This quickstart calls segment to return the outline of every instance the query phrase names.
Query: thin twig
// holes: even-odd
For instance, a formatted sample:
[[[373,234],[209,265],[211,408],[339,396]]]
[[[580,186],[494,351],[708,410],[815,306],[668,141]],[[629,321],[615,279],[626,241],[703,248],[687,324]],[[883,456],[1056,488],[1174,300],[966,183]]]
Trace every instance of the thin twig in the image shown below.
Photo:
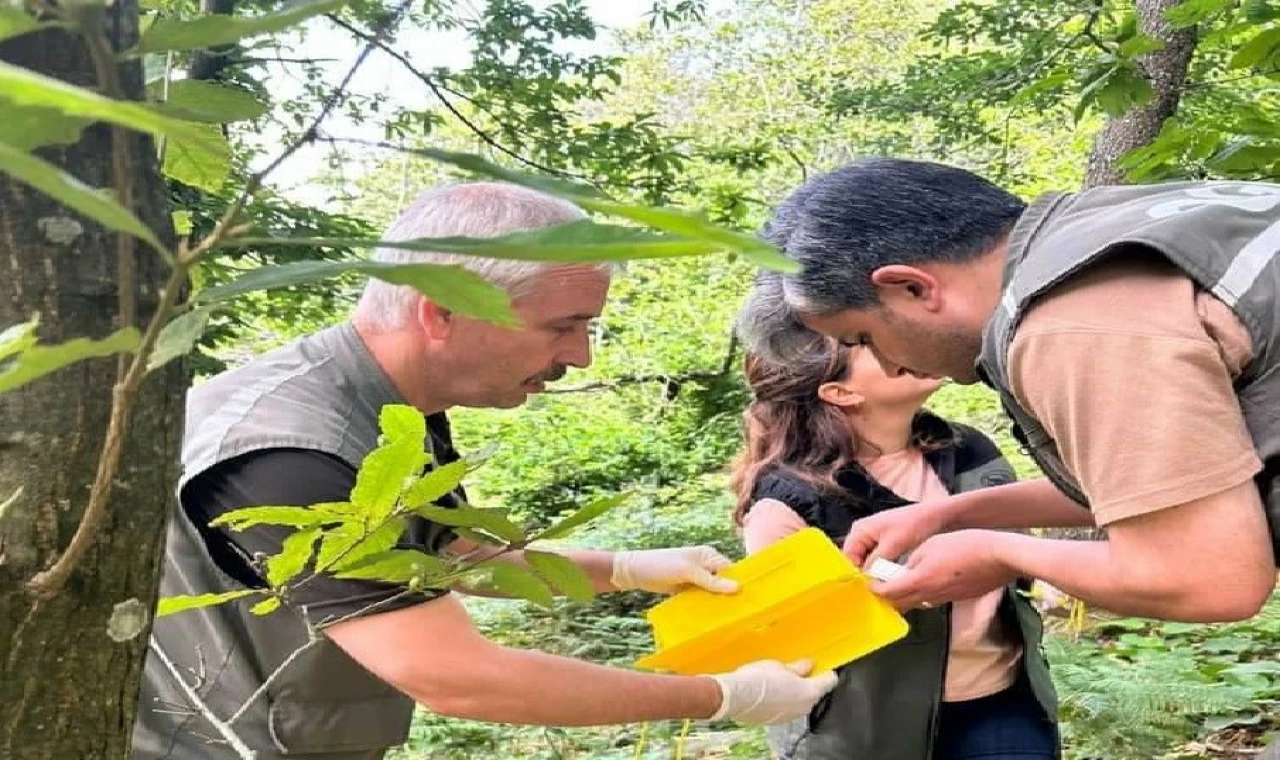
[[[298,657],[315,642],[309,642],[295,649],[246,700],[236,711],[233,715],[226,719],[225,724],[228,730],[247,712],[249,707],[266,693],[268,689],[275,681],[292,663]]]
[[[193,706],[221,736],[241,760],[255,760],[256,752],[248,747],[231,728],[229,724],[218,719],[212,710],[195,689],[185,680],[172,660],[153,635],[150,639],[150,648],[177,683]]]
[[[445,95],[445,90],[465,99],[471,100],[455,90],[449,89],[418,68],[406,57],[385,43],[377,42],[377,47],[398,62],[408,71],[426,85],[445,109],[483,142],[498,151],[531,168],[559,176],[590,182],[589,178],[575,173],[553,168],[530,159],[503,145],[463,114]],[[327,14],[327,18],[336,25],[347,31],[358,39],[368,41],[372,39],[368,34],[333,14]]]

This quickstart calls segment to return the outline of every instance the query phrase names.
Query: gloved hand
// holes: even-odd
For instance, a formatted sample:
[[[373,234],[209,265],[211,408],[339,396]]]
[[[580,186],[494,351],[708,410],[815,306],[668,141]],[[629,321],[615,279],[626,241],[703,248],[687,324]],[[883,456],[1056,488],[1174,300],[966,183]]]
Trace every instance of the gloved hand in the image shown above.
[[[661,593],[672,593],[685,586],[694,585],[716,593],[731,593],[737,590],[737,583],[729,579],[717,577],[714,573],[730,565],[730,560],[708,545],[650,550],[617,552],[613,555],[611,584],[620,591],[638,589]]]
[[[838,677],[832,670],[805,678],[811,667],[811,662],[803,661],[787,664],[770,660],[764,660],[747,664],[730,673],[711,676],[720,686],[724,698],[719,709],[710,720],[733,719],[743,723],[766,724],[786,722],[808,715],[818,700],[837,686]]]

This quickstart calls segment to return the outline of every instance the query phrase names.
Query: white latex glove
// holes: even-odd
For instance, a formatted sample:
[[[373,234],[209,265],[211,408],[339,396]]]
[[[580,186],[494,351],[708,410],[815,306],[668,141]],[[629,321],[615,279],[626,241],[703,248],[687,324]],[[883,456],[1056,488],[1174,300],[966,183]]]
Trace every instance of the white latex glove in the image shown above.
[[[730,673],[711,676],[721,688],[723,699],[720,707],[710,720],[733,719],[743,723],[766,724],[787,722],[807,715],[818,701],[838,684],[837,674],[830,671],[806,677],[811,667],[810,661],[801,661],[784,665],[777,661],[766,660],[747,664]]]
[[[713,574],[732,562],[710,546],[697,546],[650,550],[617,552],[613,555],[611,584],[619,590],[639,589],[660,593],[672,593],[691,584],[716,593],[731,593],[737,590],[737,583],[729,579],[718,577]]]

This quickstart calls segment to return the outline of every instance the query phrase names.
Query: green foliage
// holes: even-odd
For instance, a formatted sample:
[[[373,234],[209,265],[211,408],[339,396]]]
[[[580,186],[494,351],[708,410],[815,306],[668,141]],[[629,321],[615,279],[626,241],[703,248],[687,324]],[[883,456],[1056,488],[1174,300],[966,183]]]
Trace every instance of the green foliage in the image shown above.
[[[162,82],[152,83],[148,88],[148,94],[158,102],[153,107],[172,116],[190,121],[220,123],[257,119],[269,113],[269,106],[250,92],[242,88],[197,80],[180,80],[166,84]]]
[[[254,291],[290,287],[349,273],[360,273],[396,284],[411,286],[451,311],[508,326],[519,325],[506,293],[471,271],[452,265],[420,264],[395,264],[370,260],[348,260],[344,261],[307,261],[259,267],[245,272],[236,280],[200,291],[192,297],[195,303],[212,303],[228,300]]]
[[[1280,692],[1280,670],[1271,657],[1280,628],[1280,600],[1274,599],[1259,616],[1246,622],[1213,626],[1123,618],[1098,621],[1081,640],[1050,636],[1046,647],[1060,698],[1060,707],[1069,757],[1075,760],[1146,760],[1231,727],[1259,725]]]
[[[7,392],[82,360],[132,352],[137,348],[141,336],[136,328],[123,328],[100,340],[77,338],[54,345],[35,344],[34,336],[37,320],[33,318],[30,322],[8,328],[0,336],[0,392]]]
[[[275,33],[291,28],[316,15],[334,11],[346,4],[347,0],[299,0],[279,11],[252,17],[236,17],[224,15],[208,15],[190,19],[160,18],[151,25],[131,52],[135,54],[202,49],[223,45],[258,35]]]
[[[470,465],[465,459],[423,474],[430,457],[425,448],[427,425],[422,413],[406,405],[388,405],[379,412],[381,443],[362,461],[348,502],[295,506],[252,506],[228,512],[211,521],[211,526],[243,530],[259,525],[287,526],[297,529],[286,537],[279,552],[265,559],[266,590],[251,590],[236,594],[209,594],[163,601],[164,614],[231,601],[252,592],[272,595],[254,610],[264,615],[288,598],[290,586],[316,574],[331,573],[341,578],[358,578],[406,585],[409,591],[464,585],[527,599],[547,607],[553,603],[553,588],[574,599],[584,600],[592,597],[593,587],[583,570],[566,558],[544,551],[531,551],[527,559],[531,570],[502,557],[526,546],[533,539],[500,508],[478,508],[463,504],[450,508],[423,504],[425,498],[438,498],[456,487]],[[413,514],[443,525],[458,527],[487,549],[473,562],[468,555],[439,557],[397,547]],[[622,501],[620,497],[589,504],[545,532],[558,537],[599,516]],[[4,346],[26,340],[24,332],[6,330]]]
[[[163,598],[158,602],[155,615],[159,617],[192,609],[217,605],[260,593],[258,589],[239,589],[226,592],[195,595],[179,595]]]
[[[108,228],[129,233],[151,245],[158,250],[164,250],[156,237],[137,217],[101,191],[85,184],[51,164],[14,146],[0,142],[0,165],[4,172],[58,200],[62,204],[100,222]]]

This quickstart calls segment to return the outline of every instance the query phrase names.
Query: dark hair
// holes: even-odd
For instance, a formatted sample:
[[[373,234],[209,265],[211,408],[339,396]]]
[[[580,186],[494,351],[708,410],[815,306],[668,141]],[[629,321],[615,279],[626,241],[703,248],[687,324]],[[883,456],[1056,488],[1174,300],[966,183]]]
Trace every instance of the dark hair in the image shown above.
[[[785,363],[773,363],[756,354],[747,354],[744,370],[753,397],[744,414],[745,446],[732,465],[730,484],[736,495],[734,522],[740,525],[752,503],[756,484],[765,473],[779,467],[834,498],[852,499],[836,481],[836,473],[855,462],[860,443],[843,411],[821,400],[817,392],[823,384],[847,378],[851,369],[852,351],[861,349],[848,347],[816,333],[808,332],[808,349]],[[912,444],[927,451],[947,443],[918,436],[912,438]]]
[[[934,262],[961,262],[979,257],[1005,238],[1025,208],[1024,202],[985,179],[966,170],[937,163],[887,158],[863,159],[829,173],[813,177],[779,205],[761,235],[803,266],[803,272],[782,278],[787,300],[809,313],[826,313],[843,309],[873,307],[879,302],[870,278],[874,271],[886,265]]]

